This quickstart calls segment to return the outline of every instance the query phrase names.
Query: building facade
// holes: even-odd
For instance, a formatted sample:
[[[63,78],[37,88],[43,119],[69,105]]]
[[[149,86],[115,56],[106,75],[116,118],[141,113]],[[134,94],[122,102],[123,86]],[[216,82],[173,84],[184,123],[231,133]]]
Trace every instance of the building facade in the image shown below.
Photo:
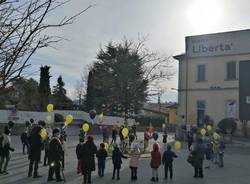
[[[220,33],[203,35],[186,37],[186,50],[184,54],[175,56],[173,57],[179,61],[179,87],[178,100],[179,104],[178,111],[178,122],[193,124],[202,124],[204,121],[204,117],[207,115],[216,123],[225,118],[234,118],[241,121],[246,121],[250,120],[250,30],[243,30],[241,31],[237,31]]]

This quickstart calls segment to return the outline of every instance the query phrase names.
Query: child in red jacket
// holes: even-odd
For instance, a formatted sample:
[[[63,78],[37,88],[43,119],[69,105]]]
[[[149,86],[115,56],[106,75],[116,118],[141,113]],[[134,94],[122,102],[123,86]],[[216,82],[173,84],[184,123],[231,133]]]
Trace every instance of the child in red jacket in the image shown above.
[[[161,164],[161,154],[159,150],[159,145],[156,143],[154,143],[153,146],[153,151],[151,153],[151,163],[150,163],[152,170],[152,176],[151,181],[153,181],[154,183],[154,181],[158,182],[158,169]]]

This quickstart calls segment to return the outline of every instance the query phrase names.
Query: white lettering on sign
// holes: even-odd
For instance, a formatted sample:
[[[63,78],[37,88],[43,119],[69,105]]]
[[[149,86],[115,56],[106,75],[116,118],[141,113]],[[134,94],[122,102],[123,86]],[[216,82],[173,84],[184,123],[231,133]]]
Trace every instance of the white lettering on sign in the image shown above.
[[[241,30],[243,31],[238,31],[221,33],[195,36],[186,37],[186,52],[188,57],[194,57],[215,56],[225,55],[244,54],[250,54],[250,30]]]

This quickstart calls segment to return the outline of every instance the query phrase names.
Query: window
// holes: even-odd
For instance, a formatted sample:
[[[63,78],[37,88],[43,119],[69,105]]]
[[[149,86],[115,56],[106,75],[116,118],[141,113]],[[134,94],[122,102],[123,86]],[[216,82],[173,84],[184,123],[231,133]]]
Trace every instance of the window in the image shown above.
[[[204,116],[205,118],[206,103],[204,100],[198,100],[197,103],[197,124],[198,126],[202,126],[203,124]]]
[[[197,75],[198,73],[197,77],[197,81],[205,81],[206,79],[206,74],[205,65],[204,64],[202,65],[198,65],[198,69],[197,67],[198,70]]]
[[[236,62],[229,62],[226,64],[227,74],[226,79],[229,80],[236,80]]]
[[[237,118],[237,107],[236,100],[227,100],[226,103],[226,118]]]

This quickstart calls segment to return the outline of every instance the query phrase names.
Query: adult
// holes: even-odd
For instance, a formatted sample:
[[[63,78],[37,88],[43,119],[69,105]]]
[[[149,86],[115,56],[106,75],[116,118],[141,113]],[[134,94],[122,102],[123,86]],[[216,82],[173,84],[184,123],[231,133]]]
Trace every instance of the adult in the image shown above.
[[[95,171],[95,155],[97,152],[97,148],[95,144],[92,136],[88,136],[87,138],[87,142],[84,145],[80,151],[81,166],[81,170],[84,177],[83,179],[83,183],[86,184],[88,183],[89,184],[91,183],[91,172],[94,171]]]
[[[30,161],[29,166],[28,177],[30,177],[32,176],[33,168],[34,166],[34,172],[33,176],[34,178],[38,178],[41,177],[38,173],[38,167],[41,157],[41,151],[43,147],[43,142],[42,138],[40,134],[41,129],[45,126],[45,122],[40,121],[38,126],[38,124],[35,125],[33,122],[33,127],[30,133],[29,140],[30,149],[29,152],[29,157],[28,157]]]
[[[1,140],[0,142],[1,146],[0,144],[1,149],[0,154],[0,174],[8,174],[7,169],[10,158],[10,151],[14,152],[14,148],[11,147],[11,146],[10,129],[6,126],[4,129],[4,133],[1,135],[0,140]]]
[[[25,130],[21,135],[20,139],[21,137],[21,141],[23,146],[23,153],[25,156],[26,151],[25,153],[25,146],[26,148],[27,154],[29,151],[29,145],[28,136],[27,132],[29,131]]]
[[[136,124],[135,122],[132,126],[132,131],[137,141],[137,129]]]
[[[61,164],[60,162],[62,159],[63,154],[62,145],[60,139],[59,140],[60,134],[60,130],[56,128],[56,129],[53,130],[53,135],[49,144],[48,154],[49,158],[49,168],[48,181],[50,181],[54,180],[53,178],[54,172],[56,176],[56,181],[58,182],[63,181],[63,180],[60,175]]]
[[[111,144],[114,144],[112,143],[116,144],[117,134],[117,130],[115,126],[113,126],[112,131],[112,139]]]
[[[193,159],[193,164],[195,172],[194,177],[195,178],[202,178],[204,177],[203,168],[203,164],[205,152],[206,148],[201,138],[199,138],[197,139],[197,143],[198,144],[194,145],[193,151],[191,152]]]

